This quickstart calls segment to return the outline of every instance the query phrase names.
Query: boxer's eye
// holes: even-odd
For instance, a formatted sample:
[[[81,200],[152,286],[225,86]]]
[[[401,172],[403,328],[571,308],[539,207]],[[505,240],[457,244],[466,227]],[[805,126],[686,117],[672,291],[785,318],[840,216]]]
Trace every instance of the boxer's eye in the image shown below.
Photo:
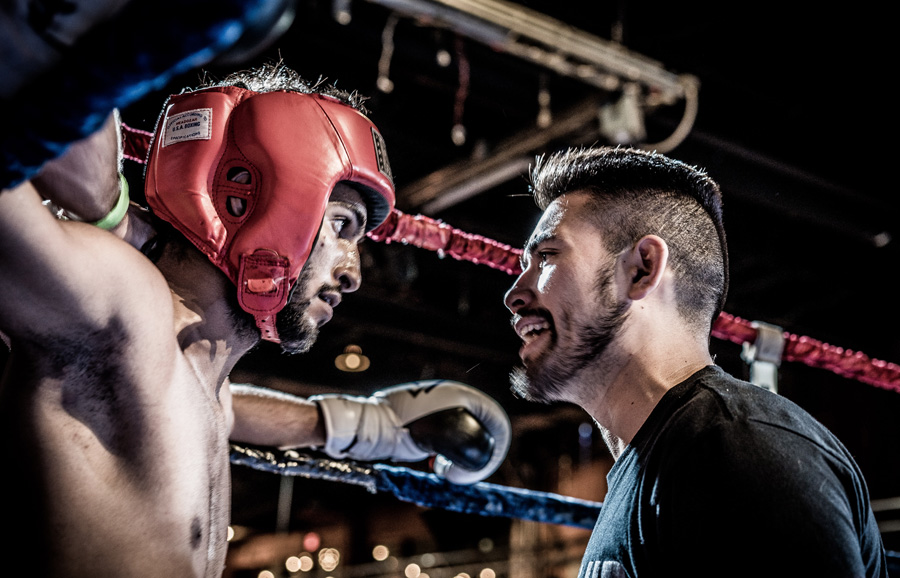
[[[356,242],[364,235],[365,222],[364,217],[355,206],[339,201],[333,201],[329,206],[330,219],[333,229],[339,238],[352,240]]]
[[[349,223],[351,221],[345,217],[335,217],[332,222],[333,222],[333,227],[336,233],[340,234]]]

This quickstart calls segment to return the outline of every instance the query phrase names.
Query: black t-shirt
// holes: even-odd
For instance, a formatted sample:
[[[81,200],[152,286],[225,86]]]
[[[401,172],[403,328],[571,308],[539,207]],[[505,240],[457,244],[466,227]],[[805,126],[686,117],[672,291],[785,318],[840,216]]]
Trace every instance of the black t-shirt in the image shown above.
[[[863,476],[849,452],[824,426],[789,400],[734,378],[715,366],[706,367],[666,393],[608,474],[609,489],[583,559],[579,578],[601,578],[670,576],[763,577],[887,577],[885,555]]]

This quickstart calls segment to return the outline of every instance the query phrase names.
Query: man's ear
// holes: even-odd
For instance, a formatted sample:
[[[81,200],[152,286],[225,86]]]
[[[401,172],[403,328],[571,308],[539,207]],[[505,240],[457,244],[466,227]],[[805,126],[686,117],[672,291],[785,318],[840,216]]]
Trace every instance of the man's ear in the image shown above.
[[[657,288],[661,280],[668,261],[668,247],[665,241],[656,235],[647,235],[640,239],[625,256],[625,265],[629,283],[627,296],[632,300],[637,300],[645,298]]]

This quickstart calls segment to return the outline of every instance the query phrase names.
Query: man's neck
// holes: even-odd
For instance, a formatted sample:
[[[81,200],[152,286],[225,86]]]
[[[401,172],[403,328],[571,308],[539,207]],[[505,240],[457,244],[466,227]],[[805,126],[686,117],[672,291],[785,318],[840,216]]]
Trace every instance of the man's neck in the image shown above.
[[[183,308],[176,309],[175,319],[179,345],[184,356],[202,382],[211,384],[218,390],[239,360],[258,342],[258,335],[250,338],[242,334],[226,321],[231,318],[226,310],[227,305],[223,302],[194,311]]]
[[[239,359],[259,341],[258,332],[240,326],[234,320],[243,313],[233,311],[234,301],[227,298],[226,291],[236,291],[230,281],[203,255],[191,245],[179,252],[183,255],[176,258],[166,248],[168,241],[158,228],[167,226],[144,209],[132,204],[124,220],[110,231],[135,248],[141,251],[156,264],[168,283],[173,296],[175,331],[181,351],[201,382],[210,384],[217,392]],[[204,283],[197,283],[197,279],[205,279]]]
[[[174,327],[181,350],[201,381],[212,384],[218,389],[228,376],[235,365],[259,340],[259,335],[251,322],[241,323],[243,311],[235,311],[236,300],[229,298],[228,292],[235,292],[234,286],[221,271],[217,268],[198,250],[191,245],[174,249],[182,254],[174,256],[170,250],[165,250],[157,266],[167,280],[173,297],[174,315]]]
[[[665,393],[704,367],[713,363],[706,348],[682,339],[645,339],[633,347],[626,345],[617,351],[611,351],[598,362],[598,368],[593,377],[586,375],[587,380],[579,403],[595,420],[604,432],[604,436],[615,458],[630,443]]]

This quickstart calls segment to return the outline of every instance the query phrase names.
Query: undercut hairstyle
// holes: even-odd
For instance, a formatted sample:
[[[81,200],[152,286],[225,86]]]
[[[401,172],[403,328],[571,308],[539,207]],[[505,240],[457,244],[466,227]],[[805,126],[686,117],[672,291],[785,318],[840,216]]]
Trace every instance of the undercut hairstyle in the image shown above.
[[[722,201],[720,187],[702,170],[656,153],[631,148],[609,147],[573,148],[538,158],[531,175],[531,191],[538,206],[543,210],[555,199],[566,193],[581,191],[591,193],[590,214],[583,216],[602,233],[606,250],[615,255],[633,246],[642,237],[652,234],[664,239],[669,248],[669,265],[676,278],[675,292],[678,311],[687,322],[699,330],[708,332],[724,305],[728,284],[728,254],[722,218]]]

